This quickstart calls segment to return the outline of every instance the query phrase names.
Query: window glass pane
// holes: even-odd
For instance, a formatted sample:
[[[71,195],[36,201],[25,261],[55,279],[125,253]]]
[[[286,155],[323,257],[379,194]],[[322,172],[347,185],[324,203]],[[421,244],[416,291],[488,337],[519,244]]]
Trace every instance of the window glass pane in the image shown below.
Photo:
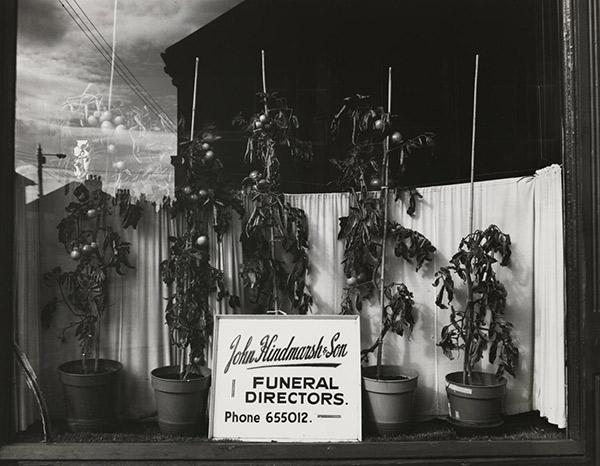
[[[385,282],[405,283],[415,303],[412,316],[396,312],[383,346],[383,363],[419,374],[418,385],[408,404],[410,430],[403,427],[387,438],[364,401],[364,440],[449,440],[484,436],[496,439],[564,439],[566,423],[564,376],[564,311],[558,10],[554,3],[535,1],[430,0],[426,1],[292,0],[288,1],[192,0],[163,1],[22,0],[19,5],[16,149],[15,336],[37,376],[57,441],[155,441],[207,436],[207,414],[192,412],[191,420],[165,419],[160,412],[161,384],[184,378],[204,381],[210,362],[210,322],[214,313],[361,313],[361,347],[376,349],[364,363],[374,365],[381,320],[379,293],[381,255],[383,212],[387,208]],[[483,421],[487,431],[465,429],[463,408],[449,408],[446,374],[462,370],[459,340],[471,285],[476,297],[488,292],[488,302],[471,343],[487,348],[476,368],[495,375],[499,360],[488,356],[489,348],[505,359],[507,387],[500,387],[504,417]],[[435,272],[445,270],[468,230],[471,205],[474,228],[486,229],[498,260],[510,238],[510,267],[493,266],[502,287],[481,272],[474,286],[454,275],[456,315],[436,301]],[[15,429],[19,439],[38,441],[42,430],[40,412],[20,366],[15,377]],[[479,56],[473,199],[470,190],[474,65],[476,52]],[[355,156],[364,164],[340,182],[340,168]],[[351,222],[368,232],[355,244],[348,240]],[[383,152],[390,146],[390,183],[385,183]],[[281,201],[281,211],[268,210],[266,199]],[[390,291],[384,302],[408,305]],[[269,95],[266,112],[259,95],[264,85]],[[472,389],[450,379],[457,394]],[[330,129],[335,115],[340,116],[337,138]],[[508,336],[510,328],[518,351],[518,363]],[[226,292],[215,293],[221,272]],[[278,219],[265,227],[264,212]],[[388,205],[379,202],[388,186]],[[264,77],[260,51],[265,50]]]

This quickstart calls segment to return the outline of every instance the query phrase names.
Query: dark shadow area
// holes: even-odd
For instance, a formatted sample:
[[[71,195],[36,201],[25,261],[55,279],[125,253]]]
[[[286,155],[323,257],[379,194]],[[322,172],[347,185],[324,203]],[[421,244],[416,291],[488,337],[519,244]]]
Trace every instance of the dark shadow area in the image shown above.
[[[251,169],[243,163],[245,140],[241,130],[233,129],[231,119],[241,111],[247,115],[259,111],[256,93],[261,91],[260,50],[266,51],[267,90],[285,96],[300,121],[299,137],[313,141],[315,161],[302,165],[282,156],[282,191],[287,192],[319,192],[335,190],[328,184],[337,176],[328,159],[343,156],[347,148],[331,138],[328,125],[345,97],[358,93],[372,96],[373,103],[385,106],[387,97],[387,67],[393,67],[392,111],[394,128],[409,138],[428,130],[437,134],[435,157],[419,154],[408,160],[406,185],[448,184],[468,180],[470,169],[471,129],[475,53],[480,55],[476,155],[476,180],[524,175],[549,164],[561,162],[560,127],[559,37],[551,26],[557,23],[557,3],[548,1],[434,0],[375,0],[367,2],[360,0],[247,0],[165,51],[163,58],[178,90],[178,113],[184,124],[179,131],[180,138],[189,138],[189,133],[195,56],[200,59],[196,121],[196,129],[209,122],[215,123],[223,136],[218,149],[231,182],[238,185]]]

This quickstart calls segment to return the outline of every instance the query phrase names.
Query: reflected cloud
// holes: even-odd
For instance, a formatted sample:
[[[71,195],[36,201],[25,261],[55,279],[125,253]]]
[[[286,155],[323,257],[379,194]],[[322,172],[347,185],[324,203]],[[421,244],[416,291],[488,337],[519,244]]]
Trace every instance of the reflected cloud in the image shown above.
[[[113,0],[61,0],[66,9],[56,0],[21,0],[19,7],[17,57],[16,162],[17,172],[37,183],[36,147],[41,144],[45,153],[65,153],[68,157],[63,160],[49,159],[44,168],[44,191],[48,193],[81,177],[82,173],[101,176],[106,190],[129,189],[135,197],[144,194],[151,201],[161,202],[163,197],[172,195],[174,179],[170,156],[176,154],[177,142],[174,127],[164,121],[176,121],[176,91],[169,76],[165,74],[160,53],[170,45],[201,27],[240,2],[242,0],[127,0],[118,3],[116,52],[164,112],[162,117],[150,110],[119,75],[115,73],[110,117],[102,121],[102,114],[107,111],[110,75],[110,65],[69,16],[67,10],[70,6],[84,18],[83,11],[98,30],[93,30],[94,37],[101,41],[100,34],[108,41],[112,40]],[[74,150],[82,139],[89,145],[89,159],[86,167],[75,168],[78,158]],[[37,198],[37,185],[28,188],[28,200]]]

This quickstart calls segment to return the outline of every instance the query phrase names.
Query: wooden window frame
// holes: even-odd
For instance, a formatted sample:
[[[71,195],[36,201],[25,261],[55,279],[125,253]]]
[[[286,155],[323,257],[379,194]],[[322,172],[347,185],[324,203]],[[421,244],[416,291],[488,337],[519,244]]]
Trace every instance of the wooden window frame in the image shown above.
[[[1,271],[0,299],[2,318],[0,329],[0,373],[3,381],[0,385],[0,462],[77,462],[104,463],[108,461],[159,461],[222,463],[241,462],[313,462],[337,464],[429,464],[600,464],[600,359],[596,356],[600,351],[600,81],[600,0],[548,0],[557,2],[560,12],[559,31],[561,42],[562,103],[565,260],[568,404],[568,427],[566,440],[394,442],[333,443],[329,444],[235,443],[208,442],[188,443],[101,443],[54,444],[11,443],[12,419],[12,375],[14,366],[11,341],[12,337],[13,291],[12,268],[5,266]],[[1,0],[0,5],[0,56],[3,70],[0,76],[0,208],[3,220],[0,224],[0,264],[13,264],[14,184],[14,148],[17,0]]]

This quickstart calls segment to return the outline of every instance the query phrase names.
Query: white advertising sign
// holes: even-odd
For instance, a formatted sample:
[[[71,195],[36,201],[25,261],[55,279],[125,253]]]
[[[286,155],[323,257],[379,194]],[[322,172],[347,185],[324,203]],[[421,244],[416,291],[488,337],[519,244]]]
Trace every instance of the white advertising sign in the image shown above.
[[[216,439],[231,439],[253,441],[361,441],[361,427],[360,333],[358,316],[282,316],[260,315],[217,315],[216,319],[213,358],[210,437]]]

